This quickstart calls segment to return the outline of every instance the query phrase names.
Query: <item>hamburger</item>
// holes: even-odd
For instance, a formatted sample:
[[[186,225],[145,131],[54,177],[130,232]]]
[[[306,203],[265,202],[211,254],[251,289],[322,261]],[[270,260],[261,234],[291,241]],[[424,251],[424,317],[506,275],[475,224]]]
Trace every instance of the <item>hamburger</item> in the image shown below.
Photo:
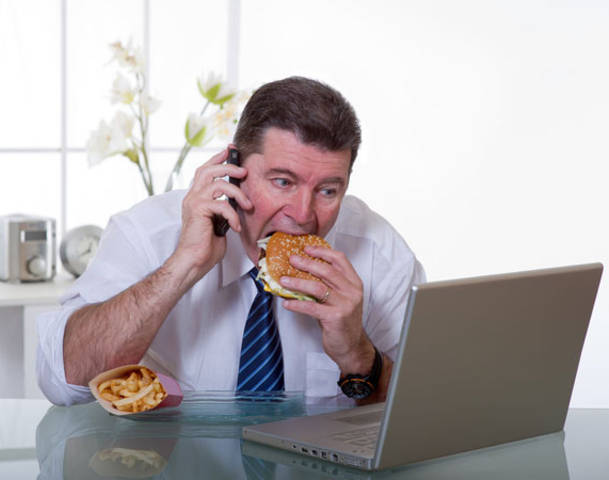
[[[315,297],[299,292],[286,289],[278,281],[283,276],[289,276],[309,280],[321,281],[318,277],[296,268],[289,263],[289,257],[294,254],[325,263],[325,261],[308,255],[303,251],[306,246],[320,246],[331,248],[327,241],[320,237],[312,234],[298,235],[293,235],[282,232],[276,232],[270,236],[260,240],[257,243],[261,250],[258,266],[259,273],[257,278],[262,281],[265,291],[285,298],[312,301],[318,301]]]

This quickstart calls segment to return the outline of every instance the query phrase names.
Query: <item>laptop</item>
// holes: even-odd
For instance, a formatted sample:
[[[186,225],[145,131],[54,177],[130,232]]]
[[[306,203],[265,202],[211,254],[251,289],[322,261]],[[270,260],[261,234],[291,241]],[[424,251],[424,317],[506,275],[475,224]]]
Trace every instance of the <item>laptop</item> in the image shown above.
[[[603,268],[601,263],[547,269],[428,283],[412,287],[386,402],[319,415],[295,418],[244,427],[242,434],[244,439],[327,461],[367,470],[384,469],[562,431],[581,353]]]
[[[281,465],[289,469],[289,478],[335,478],[345,480],[379,480],[383,478],[396,478],[396,474],[402,478],[413,480],[467,480],[492,478],[496,480],[534,479],[569,480],[570,476],[564,448],[565,432],[561,432],[471,451],[382,471],[366,471],[338,464],[249,441],[242,442],[241,447],[242,456],[259,470],[261,465],[272,472],[273,465]]]

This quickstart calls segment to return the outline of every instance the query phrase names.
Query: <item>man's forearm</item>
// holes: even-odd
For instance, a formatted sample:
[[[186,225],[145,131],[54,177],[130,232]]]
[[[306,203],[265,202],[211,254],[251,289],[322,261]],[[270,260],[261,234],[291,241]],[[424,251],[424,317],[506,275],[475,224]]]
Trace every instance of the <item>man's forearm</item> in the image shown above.
[[[66,381],[71,384],[86,385],[91,378],[100,372],[120,365],[139,362],[149,347],[166,317],[182,296],[201,276],[192,272],[186,267],[171,259],[167,263],[139,282],[107,301],[86,306],[73,313],[67,322],[64,336],[63,353]]]

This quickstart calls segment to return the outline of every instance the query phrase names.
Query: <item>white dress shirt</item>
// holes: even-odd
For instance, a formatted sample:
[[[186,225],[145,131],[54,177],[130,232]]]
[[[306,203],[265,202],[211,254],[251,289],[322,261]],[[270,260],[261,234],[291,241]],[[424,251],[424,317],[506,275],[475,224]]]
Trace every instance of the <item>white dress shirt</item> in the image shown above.
[[[53,403],[66,405],[93,400],[88,388],[66,383],[63,361],[63,339],[66,322],[71,314],[84,305],[104,301],[121,292],[161,266],[176,248],[181,227],[181,204],[186,191],[180,190],[150,198],[111,218],[105,230],[96,256],[86,271],[61,298],[62,309],[38,317],[39,342],[37,356],[37,374],[40,388]],[[253,266],[243,249],[239,235],[228,230],[226,256],[181,298],[166,318],[141,362],[178,380],[184,390],[234,390],[236,386],[243,331],[249,309],[256,294],[255,285],[247,273]],[[410,287],[425,280],[423,268],[399,234],[381,217],[354,196],[345,196],[335,225],[325,238],[334,249],[344,252],[364,283],[363,323],[368,336],[378,349],[395,358]],[[282,344],[286,391],[304,391],[309,397],[332,397],[340,393],[337,383],[339,368],[323,351],[320,326],[314,318],[284,310],[281,300],[274,297],[274,309]]]

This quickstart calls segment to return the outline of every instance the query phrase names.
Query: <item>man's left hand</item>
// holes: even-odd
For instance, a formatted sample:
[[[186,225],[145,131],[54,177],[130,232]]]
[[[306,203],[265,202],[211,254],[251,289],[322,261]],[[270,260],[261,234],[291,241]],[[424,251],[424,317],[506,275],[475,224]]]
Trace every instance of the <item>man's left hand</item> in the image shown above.
[[[288,310],[308,315],[318,320],[322,330],[322,339],[324,350],[337,364],[343,374],[355,373],[368,374],[374,361],[374,347],[364,331],[362,319],[363,311],[363,283],[344,253],[329,248],[307,246],[304,253],[323,260],[327,263],[317,261],[297,255],[290,256],[290,262],[294,267],[309,272],[322,281],[305,280],[292,277],[282,277],[279,283],[286,288],[304,293],[319,299],[319,302],[292,300],[285,300],[282,305]]]

